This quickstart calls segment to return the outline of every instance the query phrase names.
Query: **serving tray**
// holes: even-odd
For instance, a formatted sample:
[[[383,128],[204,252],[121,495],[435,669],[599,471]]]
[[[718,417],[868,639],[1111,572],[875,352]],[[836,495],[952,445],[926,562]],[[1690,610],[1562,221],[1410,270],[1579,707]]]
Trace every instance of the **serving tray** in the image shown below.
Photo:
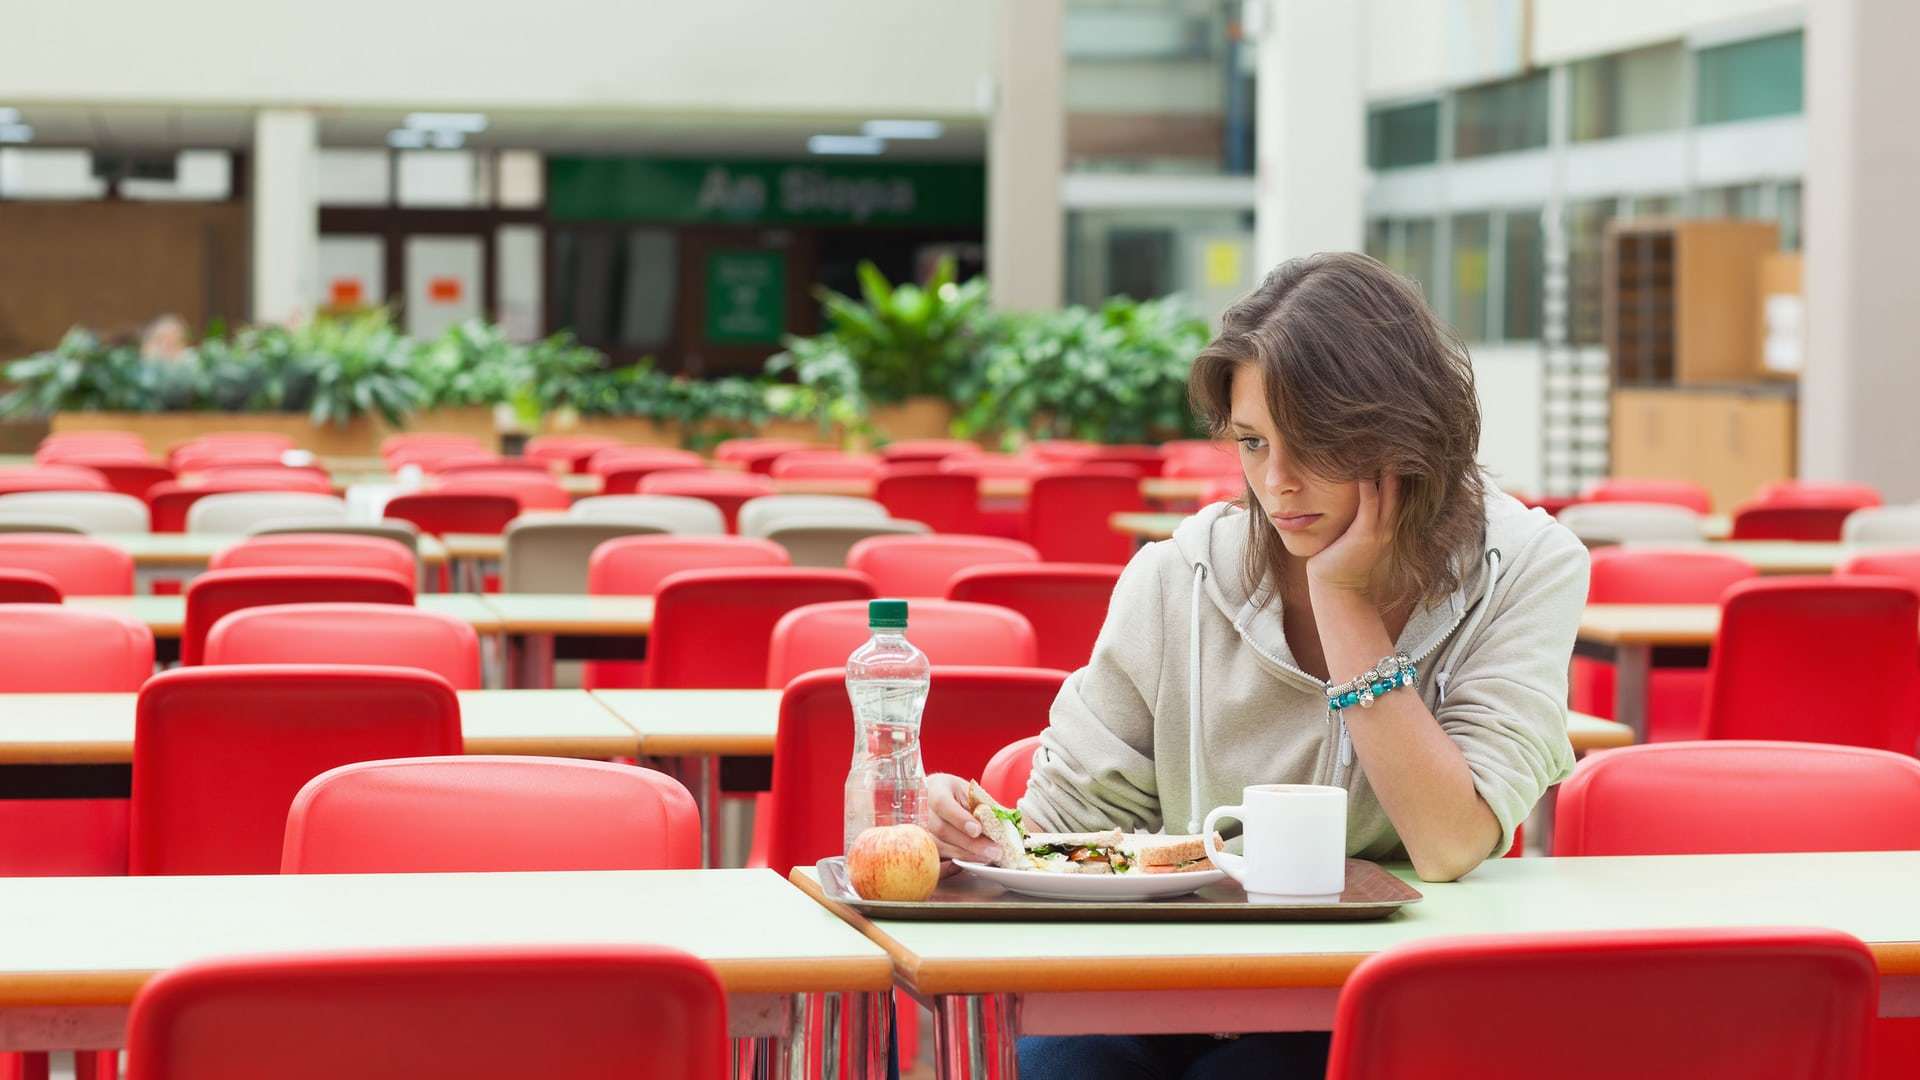
[[[1255,902],[1230,878],[1184,896],[1156,900],[1099,902],[1047,899],[1024,896],[963,872],[943,878],[930,899],[919,902],[868,901],[855,894],[847,879],[843,856],[819,860],[816,866],[824,896],[875,919],[1043,921],[1353,921],[1387,918],[1404,905],[1422,900],[1422,894],[1373,862],[1347,858],[1345,888],[1337,901],[1291,902]]]

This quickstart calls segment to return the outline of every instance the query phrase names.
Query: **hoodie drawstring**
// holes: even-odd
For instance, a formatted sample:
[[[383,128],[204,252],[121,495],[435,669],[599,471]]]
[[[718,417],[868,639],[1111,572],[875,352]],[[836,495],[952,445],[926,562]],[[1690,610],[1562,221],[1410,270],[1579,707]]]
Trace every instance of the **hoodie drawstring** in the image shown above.
[[[1196,561],[1190,605],[1190,624],[1188,673],[1189,689],[1189,794],[1190,813],[1187,834],[1200,833],[1201,763],[1202,744],[1201,731],[1201,609],[1206,571],[1204,564]]]

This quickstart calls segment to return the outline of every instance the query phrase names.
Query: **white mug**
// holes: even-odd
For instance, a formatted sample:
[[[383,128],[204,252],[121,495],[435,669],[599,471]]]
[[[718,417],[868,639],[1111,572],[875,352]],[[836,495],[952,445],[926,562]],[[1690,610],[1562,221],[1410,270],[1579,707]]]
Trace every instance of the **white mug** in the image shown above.
[[[1237,880],[1254,900],[1335,900],[1344,891],[1347,793],[1342,787],[1292,784],[1270,784],[1244,787],[1242,804],[1219,807],[1207,814],[1202,829],[1203,843],[1211,863]],[[1215,846],[1215,824],[1224,817],[1243,822],[1243,855],[1234,855]]]

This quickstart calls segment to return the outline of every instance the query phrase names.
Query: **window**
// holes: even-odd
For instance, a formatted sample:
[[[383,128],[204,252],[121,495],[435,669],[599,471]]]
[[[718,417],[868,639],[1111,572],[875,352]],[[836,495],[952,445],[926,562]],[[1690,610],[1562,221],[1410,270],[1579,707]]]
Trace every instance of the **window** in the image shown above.
[[[1429,101],[1392,107],[1371,109],[1368,115],[1368,164],[1377,170],[1435,163],[1439,155],[1439,102]]]
[[[1684,104],[1686,50],[1677,42],[1593,59],[1570,64],[1570,133],[1573,140],[1588,140],[1675,130],[1686,123]]]
[[[1063,88],[1068,168],[1074,171],[1247,175],[1253,171],[1254,46],[1239,33],[1240,0],[1070,0],[1065,6],[1062,29],[1065,64]]]
[[[1544,259],[1542,211],[1538,208],[1458,214],[1452,218],[1451,271],[1448,318],[1464,340],[1477,343],[1538,340],[1541,334]]]
[[[1803,33],[1797,31],[1699,50],[1696,61],[1695,122],[1709,124],[1799,113],[1803,106]]]
[[[1147,299],[1178,293],[1203,314],[1217,314],[1254,284],[1258,275],[1250,257],[1252,241],[1251,214],[1238,210],[1183,208],[1070,210],[1066,224],[1066,300],[1093,307],[1118,294]]]
[[[1803,247],[1802,184],[1798,181],[1780,184],[1777,197],[1777,216],[1780,226],[1781,248],[1786,251],[1799,251]]]
[[[1762,218],[1763,184],[1752,183],[1697,190],[1694,195],[1694,216],[1713,218]]]
[[[571,328],[583,343],[604,347],[655,349],[668,345],[673,337],[679,261],[678,239],[675,230],[655,228],[618,229],[556,228],[549,235],[554,308],[550,315],[551,324]]]
[[[1537,341],[1541,337],[1542,292],[1544,268],[1543,232],[1540,211],[1515,211],[1504,214],[1504,263],[1502,277],[1502,339],[1508,341]]]
[[[1460,91],[1455,97],[1454,156],[1460,158],[1530,149],[1545,146],[1548,136],[1548,76],[1543,72]]]
[[[1488,341],[1489,282],[1492,215],[1486,213],[1455,215],[1452,223],[1450,320],[1462,338],[1470,342]]]
[[[1415,280],[1430,305],[1436,302],[1435,236],[1437,229],[1433,218],[1390,219],[1382,218],[1369,222],[1365,251],[1399,273]]]
[[[1613,198],[1570,203],[1565,211],[1568,249],[1568,341],[1577,345],[1599,344],[1603,339],[1603,311],[1606,224],[1617,215],[1617,204]]]

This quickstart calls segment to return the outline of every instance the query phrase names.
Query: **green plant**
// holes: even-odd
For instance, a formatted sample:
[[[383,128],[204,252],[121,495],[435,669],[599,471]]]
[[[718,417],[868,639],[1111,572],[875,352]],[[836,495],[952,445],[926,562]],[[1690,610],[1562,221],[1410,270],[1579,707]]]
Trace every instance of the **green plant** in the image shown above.
[[[86,330],[76,328],[68,332],[55,347],[8,363],[1,373],[14,388],[0,398],[0,416],[44,416],[60,410],[88,409],[93,410],[154,411],[160,407],[158,374],[130,346],[108,346]]]
[[[862,296],[858,300],[823,288],[819,293],[829,330],[812,338],[788,338],[787,351],[773,360],[783,365],[769,370],[795,370],[833,356],[834,366],[852,365],[854,379],[835,371],[831,384],[841,391],[857,385],[861,397],[855,401],[864,416],[865,399],[889,404],[916,395],[947,396],[954,381],[969,366],[976,344],[978,324],[986,309],[986,283],[979,278],[956,284],[954,261],[943,258],[926,284],[892,284],[872,263],[863,262],[857,267]]]
[[[291,331],[263,331],[263,342],[284,334],[285,350],[279,363],[287,381],[281,407],[299,403],[291,389],[297,384],[305,391],[310,384],[310,403],[305,410],[314,424],[343,423],[363,414],[377,414],[390,425],[399,426],[427,400],[424,390],[414,377],[416,344],[397,330],[384,310],[343,317],[318,318]],[[280,351],[277,347],[261,350],[271,355]]]

